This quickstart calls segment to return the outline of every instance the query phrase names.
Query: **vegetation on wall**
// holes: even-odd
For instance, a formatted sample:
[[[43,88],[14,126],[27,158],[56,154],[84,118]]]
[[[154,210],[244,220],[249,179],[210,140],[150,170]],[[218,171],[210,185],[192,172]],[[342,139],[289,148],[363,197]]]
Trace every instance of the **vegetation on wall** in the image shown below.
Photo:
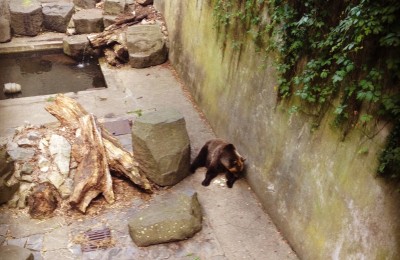
[[[302,1],[290,0],[214,0],[214,15],[217,29],[224,29],[233,41],[232,46],[240,46],[243,34],[235,33],[239,30],[247,32],[254,40],[260,51],[268,53],[272,50],[278,54],[276,65],[278,76],[278,98],[283,101],[294,99],[301,100],[289,110],[293,112],[300,111],[314,116],[320,120],[326,111],[333,111],[335,118],[334,125],[342,129],[343,139],[351,129],[361,129],[374,124],[389,124],[393,127],[386,146],[380,157],[379,174],[392,178],[400,178],[400,138],[400,2],[396,0],[348,0],[332,1],[306,0]],[[318,119],[314,124],[318,125]]]

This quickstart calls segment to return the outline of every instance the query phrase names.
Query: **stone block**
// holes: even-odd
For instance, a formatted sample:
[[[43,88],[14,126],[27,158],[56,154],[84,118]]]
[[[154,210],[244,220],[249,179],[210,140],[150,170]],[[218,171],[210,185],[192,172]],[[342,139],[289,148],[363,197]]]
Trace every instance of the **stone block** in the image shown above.
[[[102,32],[104,28],[102,12],[102,10],[98,9],[84,9],[74,14],[72,18],[75,26],[76,33],[78,34],[95,33]]]
[[[158,24],[152,25],[143,25],[133,26],[129,27],[126,33],[127,45],[128,50],[129,54],[129,60],[131,67],[138,68],[144,68],[157,65],[164,63],[167,59],[168,53],[165,40],[160,28]]]
[[[73,0],[74,5],[81,8],[88,9],[95,8],[98,1],[99,0]]]
[[[22,260],[32,260],[34,259],[33,255],[31,251],[25,248],[13,245],[7,245],[5,246],[1,246],[0,249],[0,259],[5,260],[17,260],[15,259]]]
[[[161,186],[173,185],[179,182],[189,174],[190,155],[190,143],[186,128],[186,124],[182,115],[178,112],[172,109],[166,109],[163,111],[157,111],[146,114],[136,119],[132,127],[132,140],[135,157],[141,166],[142,173],[146,175],[152,181]]]
[[[30,36],[35,36],[41,31],[41,27],[43,22],[42,8],[40,2],[33,0],[29,1],[19,0],[10,1],[11,28],[15,34]]]
[[[14,172],[14,162],[10,156],[8,154],[6,146],[0,146],[0,204],[8,202],[14,195],[18,190],[19,186],[19,182],[11,184],[10,185],[7,181],[10,179]]]
[[[53,30],[59,32],[65,33],[67,29],[70,20],[74,12],[74,5],[70,3],[65,3],[59,2],[61,3],[51,3],[42,5],[42,10],[44,18],[44,26],[46,29]]]
[[[104,5],[104,14],[113,15],[117,15],[123,13],[125,9],[126,3],[126,1],[124,0],[105,0]]]
[[[182,240],[192,237],[197,232],[201,230],[202,226],[202,213],[200,204],[197,198],[197,193],[190,191],[185,191],[156,202],[148,207],[139,211],[131,218],[130,218],[128,223],[130,236],[137,246],[146,246],[163,243]]]
[[[7,19],[3,17],[0,17],[0,43],[2,43],[7,42],[11,40],[11,32],[10,21]]]
[[[136,0],[137,3],[143,6],[150,5],[148,4],[153,4],[153,0]]]
[[[103,18],[104,27],[106,28],[111,25],[116,23],[116,20],[118,16],[114,15],[104,15]]]
[[[79,59],[87,55],[92,55],[94,54],[94,50],[90,47],[90,44],[86,34],[82,34],[80,35],[76,35],[64,37],[63,42],[63,50],[65,54],[72,57],[76,59]]]

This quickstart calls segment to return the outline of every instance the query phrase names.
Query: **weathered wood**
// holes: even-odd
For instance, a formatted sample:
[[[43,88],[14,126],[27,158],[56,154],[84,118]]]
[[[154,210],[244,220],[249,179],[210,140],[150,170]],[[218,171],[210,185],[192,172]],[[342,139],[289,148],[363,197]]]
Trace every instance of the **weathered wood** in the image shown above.
[[[128,51],[126,47],[120,44],[116,44],[113,46],[113,50],[116,55],[117,59],[125,63],[129,61],[129,55]]]
[[[110,64],[112,66],[116,66],[118,65],[122,63],[118,60],[116,53],[113,50],[109,48],[105,48],[104,51],[105,58],[108,64]]]
[[[81,134],[76,138],[80,138],[86,149],[82,149],[83,153],[79,156],[83,158],[78,165],[77,171],[74,177],[74,189],[70,199],[70,204],[74,207],[78,208],[81,212],[86,212],[86,209],[90,202],[101,193],[102,193],[108,203],[114,203],[114,193],[112,187],[112,180],[107,161],[106,152],[103,143],[101,133],[96,123],[93,115],[85,115],[79,119]]]
[[[107,158],[107,162],[111,170],[118,172],[129,178],[132,182],[148,192],[151,192],[152,188],[150,183],[146,177],[141,175],[139,171],[138,163],[130,152],[126,151],[114,136],[110,133],[101,125],[96,123],[100,131],[99,131],[102,137],[102,142],[105,148]],[[53,103],[49,104],[44,108],[59,120],[62,125],[70,128],[74,131],[80,132],[80,118],[89,114],[76,100],[67,97],[63,95],[58,95]],[[84,160],[84,154],[88,153],[87,149],[84,145],[84,140],[77,139],[70,142],[75,143],[72,147],[72,153],[74,157],[78,162],[78,163]],[[83,150],[83,154],[79,152]]]
[[[147,18],[147,13],[146,15],[136,16],[131,16],[124,18],[109,26],[101,33],[97,34],[97,35],[92,37],[88,37],[90,43],[93,48],[103,48],[107,46],[111,45],[115,43],[123,44],[119,38],[118,34],[120,34],[122,29],[128,26],[130,26],[136,24],[140,22],[144,19]]]

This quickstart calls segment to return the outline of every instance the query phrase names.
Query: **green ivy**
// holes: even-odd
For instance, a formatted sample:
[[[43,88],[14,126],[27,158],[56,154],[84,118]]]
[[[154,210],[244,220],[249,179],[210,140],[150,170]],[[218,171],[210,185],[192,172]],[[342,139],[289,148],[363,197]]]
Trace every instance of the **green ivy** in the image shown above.
[[[383,176],[400,178],[400,170],[396,170],[400,160],[400,2],[396,0],[360,0],[356,1],[346,0],[333,1],[307,0],[302,1],[292,0],[261,0],[214,0],[215,28],[223,28],[228,32],[240,29],[248,32],[259,47],[267,53],[272,50],[279,54],[277,63],[279,99],[283,101],[294,96],[301,100],[301,104],[292,108],[289,112],[305,111],[312,106],[315,115],[319,118],[333,106],[332,110],[336,117],[334,124],[343,129],[343,139],[348,132],[357,127],[364,127],[381,119],[393,123],[393,130],[388,139],[387,145],[381,156],[378,172]],[[235,49],[241,44],[240,34],[232,33]],[[263,15],[267,8],[269,16],[267,20]],[[338,104],[335,100],[341,100]]]

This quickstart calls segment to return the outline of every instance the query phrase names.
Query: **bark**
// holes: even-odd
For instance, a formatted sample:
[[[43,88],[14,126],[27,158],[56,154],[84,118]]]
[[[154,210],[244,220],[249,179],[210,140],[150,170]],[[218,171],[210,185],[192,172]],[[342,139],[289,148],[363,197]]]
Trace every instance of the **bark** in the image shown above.
[[[78,163],[78,167],[74,182],[74,191],[69,202],[83,212],[85,212],[86,208],[92,199],[102,193],[108,202],[112,203],[114,199],[110,174],[110,170],[123,175],[147,192],[151,192],[152,188],[150,183],[147,178],[139,173],[139,165],[131,153],[125,150],[115,137],[110,133],[100,124],[96,120],[93,115],[91,115],[75,100],[67,97],[61,94],[56,97],[55,101],[45,107],[48,112],[57,118],[60,123],[71,130],[75,135],[74,140],[69,140],[72,144],[72,155]]]

